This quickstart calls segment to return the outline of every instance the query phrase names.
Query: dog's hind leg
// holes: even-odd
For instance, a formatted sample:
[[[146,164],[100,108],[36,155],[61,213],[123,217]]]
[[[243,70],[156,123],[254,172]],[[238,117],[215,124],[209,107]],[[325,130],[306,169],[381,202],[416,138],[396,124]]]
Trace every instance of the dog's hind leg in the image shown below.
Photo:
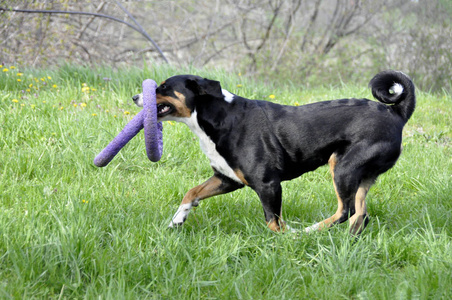
[[[362,231],[367,225],[369,221],[369,217],[367,215],[366,205],[365,198],[369,189],[372,184],[372,181],[363,181],[360,185],[357,192],[355,196],[355,214],[349,218],[350,228],[350,232],[354,235],[359,235]]]
[[[213,196],[227,193],[243,187],[243,184],[241,184],[220,174],[217,173],[205,182],[189,190],[184,197],[177,211],[174,215],[168,227],[180,226],[184,223],[192,207],[198,207],[199,201]]]
[[[328,228],[335,224],[344,222],[349,218],[350,214],[350,202],[342,196],[343,192],[339,193],[337,182],[338,181],[340,182],[341,179],[335,176],[335,172],[338,161],[336,154],[332,154],[328,162],[329,163],[330,171],[332,175],[333,183],[338,202],[338,206],[336,212],[330,217],[324,220],[306,228],[303,230],[307,233],[324,229],[324,228]]]

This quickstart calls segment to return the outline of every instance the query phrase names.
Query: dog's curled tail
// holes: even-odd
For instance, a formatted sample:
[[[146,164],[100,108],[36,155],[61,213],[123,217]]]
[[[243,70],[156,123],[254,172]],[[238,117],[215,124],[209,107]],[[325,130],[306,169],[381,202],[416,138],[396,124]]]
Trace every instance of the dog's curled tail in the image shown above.
[[[379,73],[371,79],[369,85],[372,91],[373,96],[379,101],[386,104],[394,104],[392,107],[394,111],[398,113],[406,122],[411,116],[414,111],[416,103],[415,96],[415,88],[411,79],[405,74],[399,71],[387,70]]]

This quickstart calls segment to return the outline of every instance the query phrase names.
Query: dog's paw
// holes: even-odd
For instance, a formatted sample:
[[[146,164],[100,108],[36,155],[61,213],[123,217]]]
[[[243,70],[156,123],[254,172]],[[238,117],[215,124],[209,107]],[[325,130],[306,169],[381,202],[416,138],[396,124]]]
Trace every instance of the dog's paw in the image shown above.
[[[183,225],[183,221],[182,223],[174,223],[172,220],[168,226],[168,228],[172,229],[179,228]]]
[[[300,238],[301,238],[305,231],[293,228],[286,224],[284,228],[284,234],[285,234],[289,236],[293,239],[296,240]]]
[[[313,232],[318,231],[320,228],[320,223],[316,223],[312,225],[308,227],[307,226],[304,230],[303,229],[304,233],[309,234]]]
[[[192,206],[192,203],[186,203],[188,204],[184,204],[180,205],[178,209],[172,219],[168,227],[172,228],[176,227],[180,227],[184,223],[187,218]]]
[[[286,224],[285,223],[284,230],[285,233],[294,234],[300,233],[300,231],[293,228]]]

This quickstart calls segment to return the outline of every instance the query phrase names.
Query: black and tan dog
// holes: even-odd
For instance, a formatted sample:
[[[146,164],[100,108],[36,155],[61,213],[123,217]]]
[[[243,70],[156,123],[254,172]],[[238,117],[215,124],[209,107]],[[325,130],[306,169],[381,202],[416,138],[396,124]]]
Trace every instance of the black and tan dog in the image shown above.
[[[370,82],[372,93],[379,102],[362,99],[345,99],[320,102],[296,107],[286,106],[264,101],[246,99],[222,89],[219,82],[191,75],[180,75],[169,78],[157,88],[158,121],[172,120],[185,123],[199,138],[201,148],[210,161],[214,175],[204,183],[188,191],[170,223],[170,227],[183,224],[192,208],[205,198],[230,192],[246,186],[251,187],[260,197],[268,227],[274,231],[285,230],[286,226],[281,217],[282,195],[281,181],[292,179],[328,163],[330,168],[338,201],[337,211],[331,217],[304,229],[309,232],[349,220],[351,233],[359,234],[368,222],[365,199],[367,192],[378,176],[392,167],[396,162],[401,152],[402,130],[415,108],[415,89],[411,79],[401,72],[385,71],[376,75]],[[132,98],[138,106],[143,102],[139,94]]]

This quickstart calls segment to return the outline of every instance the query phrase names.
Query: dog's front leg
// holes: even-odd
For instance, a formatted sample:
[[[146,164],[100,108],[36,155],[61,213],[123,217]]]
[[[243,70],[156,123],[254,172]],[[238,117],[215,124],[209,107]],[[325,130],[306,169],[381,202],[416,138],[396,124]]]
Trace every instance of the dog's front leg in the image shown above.
[[[206,199],[206,198],[230,192],[242,187],[243,185],[228,178],[220,174],[216,173],[216,174],[202,184],[195,187],[189,190],[184,197],[177,211],[170,222],[169,227],[173,227],[182,225],[185,221],[192,207],[198,206],[200,200]]]
[[[279,182],[272,182],[268,183],[262,184],[255,188],[255,192],[256,191],[261,201],[263,208],[267,225],[272,231],[278,232],[288,230],[292,230],[285,223],[281,217],[282,209],[281,211],[282,203],[282,190],[281,186]]]

